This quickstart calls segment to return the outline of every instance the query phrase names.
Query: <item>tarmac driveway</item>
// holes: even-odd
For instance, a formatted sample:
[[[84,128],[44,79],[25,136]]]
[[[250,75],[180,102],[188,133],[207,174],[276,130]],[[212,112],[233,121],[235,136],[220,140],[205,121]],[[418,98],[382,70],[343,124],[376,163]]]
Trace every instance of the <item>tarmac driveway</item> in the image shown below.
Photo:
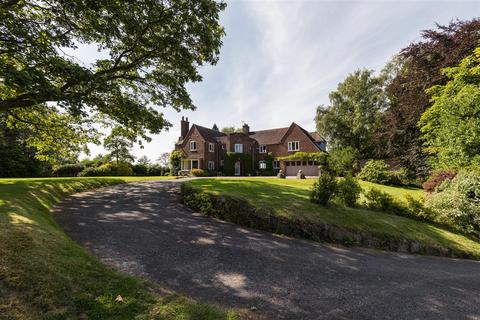
[[[68,235],[104,262],[130,274],[140,275],[161,283],[180,293],[205,301],[217,303],[230,307],[253,309],[255,313],[273,319],[480,319],[480,262],[389,253],[372,250],[336,246],[288,238],[242,227],[196,213],[179,203],[177,194],[180,182],[157,181],[126,184],[74,195],[66,199],[54,209],[56,220]]]

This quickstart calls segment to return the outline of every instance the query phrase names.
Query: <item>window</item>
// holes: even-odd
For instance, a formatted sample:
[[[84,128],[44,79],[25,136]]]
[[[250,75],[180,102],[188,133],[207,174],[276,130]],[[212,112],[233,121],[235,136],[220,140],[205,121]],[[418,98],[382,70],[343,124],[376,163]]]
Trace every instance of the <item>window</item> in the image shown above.
[[[260,162],[259,160],[259,168],[262,169],[266,169],[267,165],[266,166],[266,162],[265,160],[261,160]]]
[[[243,153],[243,144],[235,144],[235,153]]]
[[[278,169],[280,166],[279,165],[279,161],[278,160],[274,160],[273,163],[273,167],[274,169]]]
[[[215,169],[215,165],[214,161],[208,161],[208,170],[213,170]]]
[[[259,153],[266,153],[267,151],[267,149],[266,145],[260,145],[259,148]]]
[[[209,147],[208,148],[209,152],[214,152],[215,151],[215,147],[214,143],[209,143]]]
[[[288,142],[288,151],[299,151],[299,141],[290,141],[292,142]]]
[[[224,160],[220,160],[220,166],[223,167],[224,165]]]
[[[199,167],[199,160],[191,160],[191,169],[198,169]]]
[[[195,140],[191,140],[190,143],[190,151],[196,151],[197,149],[197,144]]]

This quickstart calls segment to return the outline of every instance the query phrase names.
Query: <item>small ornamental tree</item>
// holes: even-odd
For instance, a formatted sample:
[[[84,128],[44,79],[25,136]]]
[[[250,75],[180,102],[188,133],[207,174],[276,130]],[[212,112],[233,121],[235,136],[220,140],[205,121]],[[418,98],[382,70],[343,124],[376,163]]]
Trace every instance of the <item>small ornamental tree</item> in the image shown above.
[[[176,176],[179,172],[181,169],[181,160],[185,158],[185,154],[181,151],[175,150],[170,153],[170,168],[171,174]]]

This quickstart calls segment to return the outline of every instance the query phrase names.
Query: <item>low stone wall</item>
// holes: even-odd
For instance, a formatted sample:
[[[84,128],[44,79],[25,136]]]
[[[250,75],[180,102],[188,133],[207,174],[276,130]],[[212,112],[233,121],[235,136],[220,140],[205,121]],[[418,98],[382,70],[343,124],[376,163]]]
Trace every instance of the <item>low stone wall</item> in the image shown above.
[[[315,223],[297,219],[292,219],[278,216],[273,213],[272,209],[258,208],[248,203],[245,199],[228,196],[214,195],[200,190],[183,183],[181,187],[181,200],[190,208],[208,215],[243,226],[279,234],[321,242],[323,241],[351,246],[360,246],[398,252],[464,258],[472,258],[466,253],[439,246],[430,245],[407,239],[384,234],[379,234],[356,230],[325,223]]]

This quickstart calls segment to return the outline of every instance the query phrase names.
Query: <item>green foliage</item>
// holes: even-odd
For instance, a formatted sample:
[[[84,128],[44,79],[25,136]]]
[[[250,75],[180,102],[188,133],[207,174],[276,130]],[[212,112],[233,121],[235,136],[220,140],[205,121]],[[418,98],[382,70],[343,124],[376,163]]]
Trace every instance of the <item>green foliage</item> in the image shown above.
[[[226,133],[234,133],[239,131],[241,129],[237,129],[233,126],[229,126],[231,127],[223,127],[221,130],[221,132]]]
[[[185,154],[181,151],[175,150],[171,152],[169,157],[170,167],[171,174],[176,176],[181,169],[181,160],[185,158]]]
[[[85,169],[85,165],[81,163],[78,163],[74,164],[67,164],[55,166],[53,169],[53,175],[60,177],[74,177],[78,175],[81,171]]]
[[[264,169],[260,169],[260,167],[256,168],[258,169],[257,174],[263,176],[271,176],[275,175],[278,170],[274,170],[273,166],[274,158],[272,153],[270,152],[265,156],[266,168]]]
[[[144,155],[137,159],[137,163],[140,164],[148,166],[150,163],[150,159],[146,156]]]
[[[217,63],[224,30],[219,24],[219,13],[226,7],[225,3],[211,0],[171,2],[140,0],[126,4],[110,0],[93,2],[77,1],[66,3],[56,0],[42,2],[28,0],[2,2],[0,9],[0,36],[2,40],[0,62],[0,112],[15,112],[18,108],[29,112],[36,107],[39,114],[48,109],[47,105],[56,104],[65,115],[88,119],[93,115],[104,117],[139,136],[145,137],[146,131],[157,135],[163,128],[171,126],[153,106],[170,106],[176,110],[194,109],[185,84],[203,80],[198,71],[199,66]],[[96,46],[102,57],[90,64],[85,64],[64,53],[76,49],[79,44]],[[41,145],[46,146],[50,143],[60,148],[61,142],[46,138]],[[68,124],[81,123],[69,118]],[[66,143],[61,150],[69,148]]]
[[[463,20],[453,19],[446,25],[437,25],[435,29],[426,30],[421,33],[421,40],[407,45],[395,58],[393,65],[389,67],[386,89],[389,99],[389,106],[382,118],[382,125],[375,136],[377,140],[376,157],[385,158],[399,158],[402,162],[402,166],[408,169],[409,174],[413,174],[423,180],[427,177],[430,170],[422,144],[421,133],[417,124],[424,111],[431,106],[430,97],[425,93],[425,89],[437,85],[444,85],[448,79],[446,75],[441,73],[441,69],[458,65],[462,59],[472,54],[473,50],[479,45],[480,37],[480,19],[476,18],[470,20]]]
[[[378,210],[383,211],[390,213],[398,214],[403,212],[403,207],[389,194],[376,188],[372,188],[363,193],[366,200],[365,204],[367,208],[374,210]]]
[[[328,154],[325,152],[314,152],[310,153],[306,152],[301,152],[299,151],[287,156],[279,157],[276,159],[283,161],[299,160],[304,161],[310,161],[325,162]]]
[[[209,176],[209,173],[206,171],[202,169],[192,169],[190,173],[191,173],[192,176],[199,177],[204,177]]]
[[[362,191],[362,189],[359,184],[357,180],[351,176],[346,176],[345,178],[338,181],[335,192],[335,198],[339,203],[348,207],[352,207],[356,205]]]
[[[133,142],[135,137],[134,133],[125,129],[121,127],[114,127],[111,132],[104,140],[104,146],[106,150],[110,151],[109,157],[117,162],[133,162],[134,156],[130,152],[130,150],[133,146]]]
[[[217,125],[214,123],[212,127],[212,130],[219,131],[220,131]]]
[[[383,90],[383,79],[374,76],[372,70],[358,70],[346,78],[343,82],[339,84],[336,91],[331,92],[329,96],[330,102],[329,106],[321,106],[317,107],[316,122],[318,132],[328,140],[330,145],[337,148],[351,147],[359,152],[360,157],[365,158],[371,157],[371,153],[374,147],[372,144],[374,132],[379,125],[380,113],[387,105],[387,101],[386,96]]]
[[[125,162],[115,162],[113,163],[105,163],[98,167],[88,167],[79,173],[78,176],[85,177],[108,176],[129,176],[133,175],[132,167],[129,163]]]
[[[389,184],[389,168],[387,164],[382,160],[369,160],[364,166],[360,172],[357,177],[362,180],[382,184]]]
[[[310,200],[315,203],[322,205],[327,205],[334,196],[337,190],[337,184],[335,176],[327,172],[322,172],[319,177],[317,181],[313,184],[310,195]]]
[[[235,162],[240,161],[242,169],[242,175],[253,175],[252,160],[252,156],[247,153],[241,153],[227,152],[224,158],[224,164],[222,169],[222,173],[226,176],[233,176],[235,172],[234,170]]]
[[[438,187],[434,193],[427,198],[426,202],[426,206],[438,214],[437,221],[450,225],[464,232],[480,237],[480,173],[473,171],[466,172],[462,170],[456,177],[450,180],[446,180]]]
[[[347,176],[353,174],[355,161],[359,159],[359,154],[357,150],[350,146],[340,148],[336,148],[330,151],[328,155],[327,160],[328,166],[332,172],[334,172],[338,176]]]
[[[21,144],[33,151],[34,158],[40,161],[55,165],[67,162],[73,162],[77,161],[77,157],[80,152],[88,153],[87,143],[99,143],[99,134],[95,128],[91,126],[91,121],[87,119],[83,119],[78,115],[72,115],[64,112],[60,112],[58,108],[51,106],[36,106],[26,109],[21,108],[10,110],[4,113],[0,112],[0,127],[4,127],[17,132],[21,132],[22,138]]]
[[[463,59],[459,66],[443,69],[443,73],[450,80],[444,85],[434,86],[427,91],[432,97],[433,104],[422,116],[419,123],[425,141],[426,151],[432,154],[432,165],[439,169],[459,169],[467,167],[476,158],[480,158],[480,48],[476,48],[473,55]]]
[[[4,118],[0,116],[0,177],[35,177],[48,175],[50,172],[50,164],[40,161],[35,157],[36,153],[34,148],[28,146],[25,140],[29,133],[27,131],[13,128],[7,128]]]
[[[149,166],[145,164],[141,163],[136,164],[132,165],[132,168],[134,175],[139,176],[146,176],[148,173]]]

